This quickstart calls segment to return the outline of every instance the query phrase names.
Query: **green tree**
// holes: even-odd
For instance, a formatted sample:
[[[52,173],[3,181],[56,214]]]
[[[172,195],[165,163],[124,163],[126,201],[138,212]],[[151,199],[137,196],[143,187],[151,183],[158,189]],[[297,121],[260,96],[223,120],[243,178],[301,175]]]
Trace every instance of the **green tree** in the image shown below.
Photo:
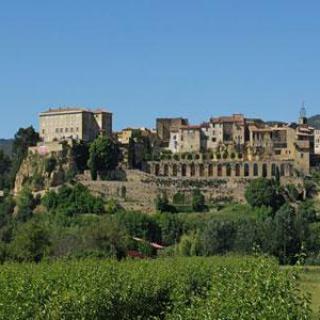
[[[48,229],[44,225],[37,221],[32,220],[28,222],[19,226],[14,234],[14,240],[10,246],[13,256],[20,261],[31,261],[38,262],[48,253],[50,246],[50,238]]]
[[[17,219],[23,222],[25,222],[30,219],[33,215],[33,210],[35,207],[35,201],[32,193],[30,189],[26,187],[22,189],[18,195],[16,200],[17,204]]]
[[[296,215],[294,209],[287,204],[285,204],[276,212],[273,223],[273,232],[269,235],[274,238],[273,245],[273,254],[278,257],[281,263],[292,263],[294,260],[296,254],[300,251],[301,245],[301,241],[300,234],[297,229],[296,219]]]
[[[78,173],[82,173],[88,168],[89,154],[89,147],[87,143],[80,141],[82,142],[78,142],[74,141],[73,144],[71,152],[72,156],[77,168]]]
[[[10,158],[6,155],[4,153],[1,149],[0,151],[0,190],[11,187],[10,186],[10,182],[9,175],[11,168],[12,163]]]
[[[207,225],[203,232],[202,236],[203,248],[203,253],[208,256],[210,255],[223,254],[227,252],[232,250],[234,243],[236,235],[236,227],[232,221],[228,221],[224,220],[222,221],[214,220],[210,220]]]
[[[57,163],[57,162],[56,158],[51,156],[52,157],[47,158],[45,161],[45,172],[50,176],[53,171],[55,170]]]
[[[131,169],[135,168],[136,159],[135,150],[135,142],[133,138],[132,137],[129,139],[128,150],[128,168]]]
[[[204,196],[199,189],[197,189],[193,191],[192,198],[192,209],[197,212],[201,212],[205,210],[206,208],[205,202],[205,198]]]
[[[103,199],[100,197],[96,197],[91,194],[87,187],[80,184],[77,184],[73,187],[64,186],[59,189],[57,193],[53,191],[49,191],[42,199],[42,204],[50,211],[55,212],[59,212],[63,214],[68,216],[72,216],[80,214],[92,213],[97,214],[101,214],[105,212],[104,203]]]
[[[27,153],[29,147],[34,146],[40,141],[40,137],[38,133],[36,132],[32,126],[25,128],[20,128],[15,135],[13,143],[13,161],[11,173],[11,182],[12,186],[13,186],[15,179],[17,173],[19,169],[24,158],[26,157]]]
[[[112,219],[107,221],[101,221],[97,224],[88,227],[84,232],[84,237],[86,242],[85,246],[87,253],[94,252],[99,255],[106,257],[114,257],[120,259],[126,256],[127,249],[128,245],[128,235],[123,227],[122,228],[116,220]]]
[[[282,195],[278,193],[273,181],[265,178],[259,178],[252,181],[247,187],[245,191],[245,197],[248,203],[253,207],[260,207],[264,206],[267,207],[271,207],[276,211],[284,202]]]
[[[148,241],[161,242],[161,230],[157,222],[154,217],[149,215],[138,212],[130,212],[126,211],[124,212],[120,212],[116,213],[114,217],[118,224],[126,229],[129,235],[133,237],[138,237]]]
[[[166,246],[168,246],[176,244],[179,240],[179,239],[182,234],[182,222],[179,216],[175,214],[169,213],[160,213],[162,214],[157,214],[155,217],[157,223],[161,230],[161,242]]]
[[[116,168],[119,162],[120,158],[120,150],[118,145],[110,138],[105,136],[101,136],[96,139],[90,146],[89,153],[89,158],[88,165],[90,169],[93,180],[96,180],[98,172],[101,176],[106,176],[108,173]]]

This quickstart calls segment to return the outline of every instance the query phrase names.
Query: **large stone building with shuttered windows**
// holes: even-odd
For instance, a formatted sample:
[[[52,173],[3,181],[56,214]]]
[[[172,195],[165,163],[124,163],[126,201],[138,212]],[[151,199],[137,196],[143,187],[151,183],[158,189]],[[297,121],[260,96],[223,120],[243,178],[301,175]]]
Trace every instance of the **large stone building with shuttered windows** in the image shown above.
[[[112,113],[101,109],[96,110],[92,110],[80,108],[60,108],[58,109],[50,109],[47,111],[40,113],[39,117],[40,127],[40,136],[44,143],[57,141],[70,140],[79,140],[88,142],[93,140],[101,134],[111,136],[112,132]]]

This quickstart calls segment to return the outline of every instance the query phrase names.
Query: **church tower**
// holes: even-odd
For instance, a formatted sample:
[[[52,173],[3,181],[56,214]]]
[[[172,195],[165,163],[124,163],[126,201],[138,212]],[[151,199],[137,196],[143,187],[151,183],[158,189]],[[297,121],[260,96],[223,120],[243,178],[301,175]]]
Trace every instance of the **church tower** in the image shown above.
[[[307,114],[307,113],[304,103],[304,101],[300,110],[299,124],[301,125],[305,125],[308,123]]]

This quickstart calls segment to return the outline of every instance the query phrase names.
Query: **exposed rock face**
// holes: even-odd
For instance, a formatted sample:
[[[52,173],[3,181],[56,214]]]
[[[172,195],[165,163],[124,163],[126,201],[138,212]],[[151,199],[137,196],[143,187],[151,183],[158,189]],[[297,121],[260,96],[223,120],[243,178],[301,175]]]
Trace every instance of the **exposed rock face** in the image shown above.
[[[29,152],[27,157],[23,161],[17,174],[15,182],[14,192],[15,194],[19,193],[24,186],[30,187],[33,192],[37,192],[43,190],[63,184],[66,180],[69,174],[74,171],[74,164],[70,156],[70,150],[66,147],[63,151],[51,153],[46,155],[42,155],[34,152]],[[55,164],[48,170],[47,162],[51,159]]]

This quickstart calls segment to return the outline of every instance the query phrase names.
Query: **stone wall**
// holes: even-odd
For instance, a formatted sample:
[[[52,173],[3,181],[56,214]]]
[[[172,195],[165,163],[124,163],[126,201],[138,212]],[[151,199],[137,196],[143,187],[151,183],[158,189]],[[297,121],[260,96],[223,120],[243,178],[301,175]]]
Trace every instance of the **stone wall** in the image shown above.
[[[187,197],[191,197],[192,191],[198,188],[204,194],[207,201],[214,201],[227,199],[241,202],[245,202],[244,193],[246,187],[253,177],[244,178],[238,177],[213,177],[209,178],[205,177],[174,177],[156,176],[137,170],[126,170],[127,181],[98,181],[82,180],[81,182],[89,188],[92,192],[106,197],[117,199],[124,208],[130,210],[139,210],[145,212],[155,212],[155,200],[158,194],[166,194],[171,201],[174,195],[178,192],[184,193]],[[302,182],[299,178],[293,177],[284,177],[281,177],[281,184],[293,183],[297,184]]]

